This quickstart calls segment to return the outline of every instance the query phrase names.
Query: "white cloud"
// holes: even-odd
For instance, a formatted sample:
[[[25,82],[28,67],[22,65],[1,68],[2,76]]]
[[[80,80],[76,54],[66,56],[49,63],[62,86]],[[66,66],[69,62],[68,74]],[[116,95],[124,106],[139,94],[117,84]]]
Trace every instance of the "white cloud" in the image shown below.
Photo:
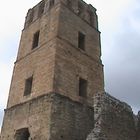
[[[103,34],[102,35],[102,43],[103,61],[105,65],[105,76],[106,90],[110,92],[110,94],[111,94],[122,100],[127,102],[134,108],[135,112],[140,108],[140,104],[138,99],[140,98],[139,92],[140,93],[139,83],[140,79],[139,75],[140,67],[138,64],[140,61],[140,54],[139,56],[140,48],[139,46],[140,42],[139,40],[140,36],[140,29],[139,25],[140,21],[139,15],[136,14],[140,12],[140,7],[136,1],[131,2],[126,8],[124,5],[124,8],[119,18],[119,12],[118,17],[118,21],[116,22],[112,21],[114,24],[115,29],[110,30],[110,28],[106,26],[108,30],[102,30]]]
[[[17,35],[17,31],[19,33],[22,29],[27,10],[31,7],[38,2],[40,1],[38,0],[27,0],[21,1],[17,0],[7,1],[0,0],[0,17],[1,21],[0,26],[1,24],[0,28],[1,34],[0,33],[1,42],[6,42],[8,38],[9,39],[14,37],[13,36]]]

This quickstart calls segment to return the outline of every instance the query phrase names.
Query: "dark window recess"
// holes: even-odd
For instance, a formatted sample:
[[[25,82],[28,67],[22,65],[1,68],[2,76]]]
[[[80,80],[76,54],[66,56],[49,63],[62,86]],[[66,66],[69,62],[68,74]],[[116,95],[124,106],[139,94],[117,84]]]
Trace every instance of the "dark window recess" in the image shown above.
[[[86,97],[87,95],[87,80],[85,80],[81,78],[79,80],[79,96]]]
[[[27,22],[31,23],[33,21],[34,13],[34,9],[32,9],[31,11],[30,9],[29,17],[29,21]]]
[[[67,0],[67,4],[69,8],[72,8],[72,4],[71,0]]]
[[[26,96],[30,94],[31,94],[32,87],[33,77],[29,77],[31,78],[26,79],[25,83],[25,87],[24,96]]]
[[[90,24],[93,25],[94,25],[94,15],[90,10],[89,12],[90,20]]]
[[[45,5],[45,3],[46,2],[42,1],[39,7],[38,16],[39,17],[43,14]]]
[[[23,128],[18,130],[17,129],[15,136],[15,140],[29,140],[30,134],[28,128]]]
[[[54,0],[51,0],[50,3],[50,7],[51,9],[54,5]]]
[[[78,48],[79,48],[83,50],[85,50],[85,35],[83,33],[79,32],[78,37]]]
[[[80,0],[79,2],[78,0],[78,15],[81,15],[82,14],[84,7],[83,9],[83,5]]]
[[[38,31],[34,34],[33,38],[33,42],[32,49],[33,49],[37,47],[38,47],[39,41],[39,36],[40,32]]]

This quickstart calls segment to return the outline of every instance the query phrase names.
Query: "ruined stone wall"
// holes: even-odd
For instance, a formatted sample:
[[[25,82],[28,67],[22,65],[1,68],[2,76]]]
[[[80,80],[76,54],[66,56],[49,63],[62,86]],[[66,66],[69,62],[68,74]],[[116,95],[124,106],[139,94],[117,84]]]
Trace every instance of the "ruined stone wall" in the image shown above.
[[[88,136],[87,140],[101,140],[99,139],[108,140],[135,140],[136,138],[136,129],[135,124],[134,115],[130,106],[123,102],[122,102],[106,93],[102,94],[98,93],[94,98],[94,109],[95,115],[94,119],[95,123],[95,126],[91,133]]]
[[[85,140],[87,136],[88,133],[93,129],[94,125],[94,110],[93,108],[86,105],[87,104],[82,104],[78,102],[73,101],[69,98],[64,96],[62,96],[58,95],[60,96],[55,96],[54,101],[53,99],[51,118],[51,132],[50,130],[51,139],[49,140]]]
[[[24,128],[28,128],[30,133],[30,137],[33,140],[39,140],[37,139],[46,140],[63,140],[61,139],[70,140],[86,140],[84,139],[91,140],[140,140],[139,134],[140,130],[140,123],[139,114],[136,118],[136,125],[135,123],[135,119],[132,111],[130,106],[125,103],[118,100],[108,94],[104,93],[99,93],[94,96],[94,102],[93,107],[74,101],[67,97],[59,94],[53,93],[48,94],[44,95],[25,102],[12,107],[6,110],[1,134],[1,140],[9,140],[14,139],[17,130]]]
[[[32,140],[48,140],[50,135],[50,123],[51,107],[52,103],[51,98],[50,96],[42,96],[32,100],[19,104],[10,108],[5,111],[4,120],[2,128],[1,137],[2,140],[14,140],[15,138],[16,131],[23,128],[28,128],[31,136]]]
[[[21,129],[22,128],[29,128],[30,138],[33,140],[63,140],[61,139],[70,140],[85,140],[86,137],[89,132],[93,129],[94,125],[94,112],[93,108],[83,104],[73,101],[67,97],[58,94],[52,93],[41,96],[34,99],[15,106],[6,110],[2,129],[1,138],[3,140],[13,140],[17,130]]]

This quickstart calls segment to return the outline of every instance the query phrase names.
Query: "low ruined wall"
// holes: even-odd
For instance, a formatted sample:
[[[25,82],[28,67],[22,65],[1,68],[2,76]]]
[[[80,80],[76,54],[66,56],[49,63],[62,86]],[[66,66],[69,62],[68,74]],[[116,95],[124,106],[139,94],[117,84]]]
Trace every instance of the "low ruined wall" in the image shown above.
[[[5,110],[4,120],[2,128],[1,136],[1,140],[14,140],[15,138],[16,131],[23,128],[28,128],[30,133],[30,138],[32,138],[32,140],[47,140],[49,136],[50,124],[50,115],[51,111],[52,97],[49,95],[45,95],[47,96],[41,96],[32,100],[17,105]]]
[[[94,109],[91,107],[87,106],[87,105],[72,101],[72,100],[64,96],[58,95],[60,96],[55,96],[53,99],[52,109],[51,118],[51,124],[50,128],[51,128],[50,134],[51,138],[50,140],[85,140],[90,131],[94,128]]]
[[[59,94],[51,93],[45,95],[15,106],[6,110],[5,115],[6,121],[4,121],[3,126],[1,138],[0,140],[10,140],[14,139],[16,131],[22,128],[29,128],[30,137],[33,140],[39,139],[42,140],[100,140],[140,140],[140,113],[138,116],[134,116],[131,107],[125,103],[120,101],[106,93],[100,93],[95,95],[93,100],[94,102],[93,106],[91,107],[85,104],[74,101],[69,98]]]
[[[106,93],[100,94],[101,93],[94,95],[94,103],[95,121],[95,126],[91,133],[88,136],[87,140],[128,140],[135,140],[136,138],[136,129],[135,125],[134,116],[131,107],[125,103],[120,101]]]
[[[15,137],[17,130],[20,130],[24,128],[28,128],[30,135],[30,139],[35,140],[63,140],[61,139],[68,140],[85,140],[87,136],[94,127],[94,111],[93,107],[90,107],[84,104],[79,103],[74,101],[69,98],[62,95],[53,93],[48,93],[50,94],[43,95],[26,102],[17,105],[10,108],[6,109],[5,114],[5,118],[3,124],[1,139],[2,140],[11,140],[15,139]]]

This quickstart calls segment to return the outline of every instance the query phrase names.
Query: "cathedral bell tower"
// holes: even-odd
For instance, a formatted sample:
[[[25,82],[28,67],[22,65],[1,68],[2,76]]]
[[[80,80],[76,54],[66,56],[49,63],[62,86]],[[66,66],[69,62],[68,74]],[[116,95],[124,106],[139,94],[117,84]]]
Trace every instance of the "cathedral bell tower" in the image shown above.
[[[104,91],[103,65],[101,59],[100,33],[98,30],[98,22],[95,8],[81,0],[43,0],[27,12],[24,28],[22,32],[17,59],[15,63],[8,100],[7,109],[6,108],[1,134],[1,140],[57,140],[85,140],[88,134],[94,128],[94,111],[92,107],[93,102],[92,99],[93,95],[97,92]]]

